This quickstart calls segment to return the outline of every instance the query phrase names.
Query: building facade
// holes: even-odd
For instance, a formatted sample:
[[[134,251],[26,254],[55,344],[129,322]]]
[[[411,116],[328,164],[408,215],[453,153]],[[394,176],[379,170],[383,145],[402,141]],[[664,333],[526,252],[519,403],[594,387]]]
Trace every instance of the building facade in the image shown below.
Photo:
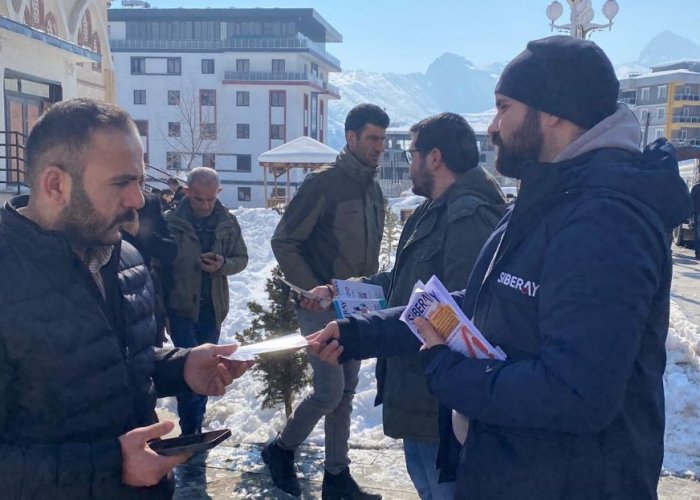
[[[700,61],[682,61],[652,67],[650,73],[634,75],[620,81],[620,100],[630,105],[637,115],[643,134],[642,145],[646,145],[661,137],[666,137],[678,147],[700,146]]]
[[[260,154],[300,136],[309,136],[321,142],[325,142],[329,100],[339,98],[339,90],[328,82],[328,72],[340,71],[340,61],[326,51],[326,43],[343,41],[341,35],[313,9],[109,9],[110,44],[115,67],[117,102],[128,110],[139,126],[148,164],[171,175],[182,177],[190,168],[209,165],[218,171],[223,185],[221,199],[227,206],[264,206],[263,172],[256,159]],[[304,178],[300,170],[290,182],[296,187]]]
[[[3,77],[0,104],[0,196],[6,197],[24,190],[23,153],[24,140],[41,113],[54,102],[79,96],[87,96],[110,102],[114,102],[114,81],[107,32],[107,2],[103,0],[0,0],[0,71]]]

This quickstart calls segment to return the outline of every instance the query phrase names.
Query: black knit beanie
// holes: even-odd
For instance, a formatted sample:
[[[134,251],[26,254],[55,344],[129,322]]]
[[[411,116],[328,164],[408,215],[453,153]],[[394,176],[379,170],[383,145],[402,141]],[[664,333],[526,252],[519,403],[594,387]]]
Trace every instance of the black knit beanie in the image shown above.
[[[525,50],[509,63],[503,71],[496,87],[495,92],[509,97],[536,109],[570,121],[585,129],[589,129],[615,112],[619,89],[619,83],[612,64],[600,47],[593,42],[568,36],[553,36],[529,42]]]

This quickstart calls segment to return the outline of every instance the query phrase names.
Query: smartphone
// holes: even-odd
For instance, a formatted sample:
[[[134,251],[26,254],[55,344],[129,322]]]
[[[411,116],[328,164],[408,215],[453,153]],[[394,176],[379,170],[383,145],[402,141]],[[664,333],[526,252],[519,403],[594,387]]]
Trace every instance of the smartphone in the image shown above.
[[[231,432],[228,428],[219,430],[206,432],[199,434],[181,436],[176,438],[150,440],[148,443],[149,447],[154,450],[157,454],[166,456],[177,455],[185,453],[194,453],[211,449],[231,436]]]

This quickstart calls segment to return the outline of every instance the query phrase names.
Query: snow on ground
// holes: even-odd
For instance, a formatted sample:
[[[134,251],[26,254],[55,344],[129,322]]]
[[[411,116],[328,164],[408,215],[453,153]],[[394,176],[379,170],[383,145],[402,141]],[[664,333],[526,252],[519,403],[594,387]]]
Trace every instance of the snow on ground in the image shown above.
[[[672,473],[700,477],[700,333],[697,326],[689,322],[679,307],[672,301],[669,334],[667,342],[668,361],[664,382],[666,393],[666,427],[664,468]],[[251,257],[247,268],[241,273],[230,278],[231,309],[222,329],[222,342],[235,341],[235,333],[250,326],[252,319],[246,305],[250,300],[265,304],[269,303],[264,288],[272,269],[276,265],[269,242],[280,215],[271,210],[240,208],[234,212],[238,218]],[[231,385],[225,396],[209,400],[205,425],[212,428],[226,427],[232,430],[234,441],[253,443],[265,442],[275,436],[282,428],[285,420],[283,408],[261,410],[257,395],[263,386],[250,372]],[[376,389],[374,373],[375,361],[363,361],[352,417],[351,446],[366,448],[398,447],[400,443],[382,434],[381,409],[373,406]],[[323,421],[315,428],[307,442],[323,446]],[[412,197],[391,200],[401,207],[416,206],[421,200]],[[177,408],[173,397],[161,401],[160,405],[175,413]]]

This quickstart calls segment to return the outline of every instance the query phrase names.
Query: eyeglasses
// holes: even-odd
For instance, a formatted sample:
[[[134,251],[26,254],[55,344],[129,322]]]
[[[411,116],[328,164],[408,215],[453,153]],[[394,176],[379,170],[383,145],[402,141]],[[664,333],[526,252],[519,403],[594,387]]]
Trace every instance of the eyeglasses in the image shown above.
[[[420,150],[416,149],[410,149],[404,151],[405,156],[406,160],[409,164],[412,163],[413,158],[415,153],[420,153]]]

